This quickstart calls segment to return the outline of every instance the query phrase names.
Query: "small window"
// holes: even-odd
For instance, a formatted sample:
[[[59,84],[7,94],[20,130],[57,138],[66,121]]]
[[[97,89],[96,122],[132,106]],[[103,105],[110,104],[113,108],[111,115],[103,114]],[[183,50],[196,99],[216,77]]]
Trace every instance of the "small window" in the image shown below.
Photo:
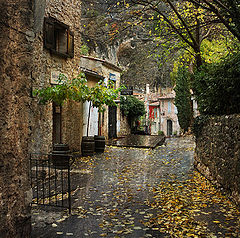
[[[171,101],[168,101],[168,113],[171,113]]]
[[[174,104],[174,110],[175,114],[178,114],[178,111],[176,106]]]
[[[109,83],[111,88],[116,89],[116,75],[111,73],[109,73]]]
[[[69,26],[68,26],[61,22],[55,19],[50,17],[51,18],[45,18],[44,23],[44,47],[48,49],[53,53],[64,57],[71,57],[71,59],[74,55],[74,37],[73,33],[69,30]]]

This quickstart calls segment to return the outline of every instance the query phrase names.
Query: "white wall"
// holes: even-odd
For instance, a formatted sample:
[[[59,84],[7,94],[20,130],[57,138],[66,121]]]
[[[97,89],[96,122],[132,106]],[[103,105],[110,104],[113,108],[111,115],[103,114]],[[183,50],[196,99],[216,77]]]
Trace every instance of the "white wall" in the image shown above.
[[[89,127],[88,136],[91,136],[98,135],[98,109],[94,107],[95,108],[91,107],[90,112]],[[90,101],[89,103],[88,101],[83,104],[83,116],[84,114],[83,121],[83,136],[87,136],[87,125],[88,121],[89,107]]]

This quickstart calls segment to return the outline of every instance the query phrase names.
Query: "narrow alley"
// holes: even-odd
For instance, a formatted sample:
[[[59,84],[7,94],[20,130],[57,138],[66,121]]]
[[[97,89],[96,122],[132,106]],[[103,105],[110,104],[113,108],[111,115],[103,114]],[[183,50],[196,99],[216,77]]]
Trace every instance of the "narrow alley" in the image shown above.
[[[193,169],[194,146],[195,146],[193,137],[167,139],[165,144],[154,149],[146,149],[108,146],[104,154],[97,154],[93,157],[78,158],[73,165],[71,170],[72,188],[72,214],[55,208],[41,208],[34,205],[32,213],[32,238],[75,237],[79,238],[86,237],[129,237],[133,238],[148,237],[239,237],[240,220],[238,209],[222,195],[206,180]]]

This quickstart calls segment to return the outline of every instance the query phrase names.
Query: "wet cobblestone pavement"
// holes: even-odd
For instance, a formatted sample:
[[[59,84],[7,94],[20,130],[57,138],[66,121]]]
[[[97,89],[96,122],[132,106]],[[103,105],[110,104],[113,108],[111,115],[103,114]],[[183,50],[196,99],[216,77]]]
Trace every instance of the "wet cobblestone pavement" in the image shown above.
[[[155,237],[239,237],[239,212],[236,207],[217,191],[200,175],[193,170],[194,140],[190,137],[184,138],[172,138],[166,140],[166,145],[160,146],[154,149],[127,148],[121,147],[107,147],[105,153],[91,157],[80,158],[74,163],[72,171],[72,186],[74,190],[72,194],[73,210],[71,217],[65,212],[58,211],[54,208],[47,211],[34,206],[32,219],[33,227],[32,238],[61,237],[124,237],[128,238]]]

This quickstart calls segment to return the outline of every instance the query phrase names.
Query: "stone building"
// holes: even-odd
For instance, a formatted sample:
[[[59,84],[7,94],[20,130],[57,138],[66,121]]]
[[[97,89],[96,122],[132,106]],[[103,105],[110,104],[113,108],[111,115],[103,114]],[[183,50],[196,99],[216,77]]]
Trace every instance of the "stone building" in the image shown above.
[[[177,110],[176,106],[174,105],[175,95],[175,91],[171,88],[160,89],[158,92],[149,90],[149,86],[147,83],[146,87],[146,91],[144,99],[146,110],[146,118],[145,123],[148,128],[148,132],[152,135],[156,135],[162,132],[167,136],[178,135],[180,134],[180,126],[178,121]]]
[[[104,81],[107,85],[109,81],[112,81],[114,85],[114,88],[118,88],[120,85],[120,75],[122,70],[117,66],[105,60],[89,56],[81,56],[81,69],[85,74],[87,78],[88,84],[90,86],[92,86],[100,80]],[[99,134],[104,135],[107,139],[116,137],[121,134],[121,125],[120,121],[121,121],[120,107],[109,107],[105,106],[105,111],[99,115],[97,108],[91,108],[90,117],[90,122],[91,120],[89,131],[89,135],[93,136]],[[89,102],[85,102],[83,106],[83,116],[84,114],[83,123],[83,135],[86,135],[87,127],[87,122],[88,114]],[[100,124],[98,123],[100,120]]]
[[[33,61],[34,69],[32,73],[33,89],[49,86],[55,84],[59,74],[62,73],[70,79],[77,76],[80,71],[79,65],[81,53],[80,19],[81,13],[81,1],[73,0],[66,0],[62,1],[54,0],[45,1],[35,1],[35,25],[36,33],[34,44],[34,57]],[[52,148],[52,144],[57,143],[67,143],[72,150],[79,150],[81,142],[83,117],[83,108],[81,103],[71,102],[66,102],[61,107],[51,103],[44,105],[39,105],[35,97],[32,107],[32,113],[31,118],[32,130],[30,152],[49,152]]]
[[[159,98],[160,111],[161,117],[161,123],[160,130],[164,132],[164,134],[168,136],[175,135],[179,135],[180,133],[180,126],[178,121],[177,110],[176,106],[174,104],[175,96],[175,92],[173,89],[169,88],[169,89],[164,90],[162,94]]]
[[[31,78],[33,55],[33,50],[32,43],[34,39],[33,22],[33,1],[27,0],[11,1],[10,0],[0,1],[0,14],[1,22],[0,27],[1,31],[0,58],[1,85],[0,90],[0,189],[0,238],[26,238],[30,237],[31,225],[30,212],[31,192],[28,175],[29,153],[28,148],[31,129],[30,123],[31,85]]]

